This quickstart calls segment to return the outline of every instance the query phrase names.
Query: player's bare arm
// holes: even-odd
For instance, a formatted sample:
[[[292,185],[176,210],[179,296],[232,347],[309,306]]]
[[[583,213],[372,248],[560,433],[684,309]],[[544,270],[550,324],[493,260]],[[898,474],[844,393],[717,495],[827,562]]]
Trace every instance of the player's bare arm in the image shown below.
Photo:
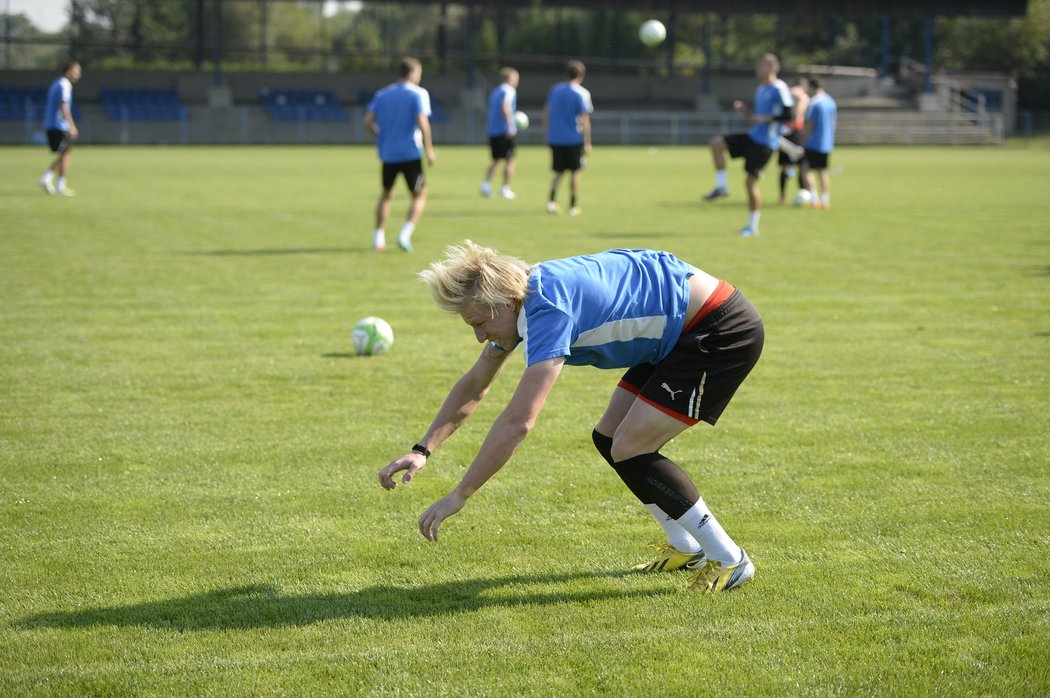
[[[362,122],[363,127],[370,133],[372,137],[376,137],[378,134],[378,130],[376,126],[376,115],[372,112],[368,112],[365,116]]]
[[[429,164],[432,165],[436,162],[436,154],[433,148],[432,141],[432,133],[429,118],[424,114],[419,114],[418,118],[418,122],[423,142],[425,153]]]
[[[468,498],[475,492],[507,462],[517,447],[531,431],[550,391],[559,376],[565,361],[564,356],[540,362],[526,369],[507,407],[495,421],[480,450],[459,484],[453,491],[433,504],[419,519],[420,533],[430,541],[437,541],[439,528],[442,521],[460,511]]]
[[[476,409],[501,371],[510,352],[502,350],[491,343],[487,343],[475,363],[454,385],[424,437],[418,443],[432,452],[465,422]],[[422,453],[411,451],[396,459],[379,472],[379,482],[386,490],[395,489],[397,484],[393,477],[394,473],[407,470],[401,481],[406,484],[426,465],[427,457]]]
[[[581,114],[579,118],[583,139],[583,154],[590,154],[592,149],[591,138],[591,121],[588,114]]]

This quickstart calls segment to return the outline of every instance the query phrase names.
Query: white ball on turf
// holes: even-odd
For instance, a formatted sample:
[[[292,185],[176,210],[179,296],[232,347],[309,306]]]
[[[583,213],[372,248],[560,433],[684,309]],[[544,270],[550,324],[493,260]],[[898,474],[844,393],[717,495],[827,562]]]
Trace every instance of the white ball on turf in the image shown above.
[[[800,189],[796,195],[793,203],[797,206],[807,206],[813,204],[813,195],[811,191],[804,189]]]
[[[522,111],[517,111],[514,115],[515,124],[518,130],[522,131],[528,128],[530,123],[528,115]]]
[[[351,333],[352,343],[357,354],[367,356],[385,353],[392,347],[394,336],[391,326],[385,321],[377,317],[366,317],[358,322],[354,327]]]
[[[639,30],[639,36],[642,43],[650,47],[655,47],[662,43],[666,37],[666,28],[659,20],[651,19],[643,23]]]

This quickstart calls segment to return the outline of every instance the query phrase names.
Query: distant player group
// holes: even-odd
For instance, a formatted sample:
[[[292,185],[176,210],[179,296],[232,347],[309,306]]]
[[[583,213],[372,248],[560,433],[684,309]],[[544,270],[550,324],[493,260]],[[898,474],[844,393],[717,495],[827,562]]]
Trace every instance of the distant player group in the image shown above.
[[[431,104],[428,91],[420,86],[422,67],[417,59],[405,56],[399,66],[399,80],[377,91],[368,105],[364,125],[375,138],[382,167],[382,192],[376,209],[372,248],[380,252],[386,248],[385,229],[397,175],[403,174],[412,198],[408,213],[396,240],[403,251],[412,251],[411,238],[426,202],[426,181],[421,159],[424,155],[432,166],[435,161],[430,124]],[[581,84],[587,71],[581,61],[572,60],[566,66],[566,80],[555,84],[549,92],[544,111],[547,144],[551,147],[553,176],[546,210],[553,214],[561,213],[555,197],[565,172],[570,172],[569,216],[579,215],[578,199],[581,169],[591,149],[591,133],[589,115],[593,110],[590,93]],[[502,184],[498,192],[503,199],[514,199],[516,195],[511,187],[515,166],[515,148],[519,125],[517,121],[517,88],[520,77],[517,70],[507,67],[500,71],[500,83],[489,95],[486,129],[491,156],[480,190],[484,197],[493,197],[492,180],[502,162]]]
[[[756,90],[753,107],[738,99],[732,106],[752,124],[747,131],[715,137],[710,144],[716,172],[715,187],[702,198],[710,202],[730,195],[725,157],[743,158],[750,216],[739,235],[749,238],[758,235],[761,210],[759,178],[774,152],[779,152],[781,204],[786,203],[786,186],[797,170],[800,190],[795,203],[826,209],[830,207],[829,156],[833,148],[838,108],[818,77],[803,78],[791,89],[778,76],[780,63],[773,54],[764,54],[755,65],[760,84]],[[400,249],[411,252],[411,237],[426,202],[426,182],[422,164],[424,154],[430,164],[435,162],[429,119],[431,112],[429,93],[419,85],[423,73],[419,60],[407,57],[400,62],[400,80],[377,92],[368,106],[365,127],[376,137],[382,168],[382,193],[376,209],[373,249],[385,250],[385,230],[396,177],[403,174],[413,199],[397,239]],[[569,172],[569,216],[580,215],[579,198],[581,171],[592,148],[590,114],[594,111],[590,92],[581,85],[587,72],[583,63],[574,59],[566,65],[566,79],[550,88],[544,107],[545,140],[551,151],[553,176],[545,209],[553,215],[562,212],[556,198],[562,178]],[[515,68],[501,68],[498,85],[489,95],[486,124],[491,159],[479,191],[486,197],[494,196],[493,180],[502,163],[502,181],[498,196],[514,200],[512,185],[515,169],[517,94],[520,76]],[[819,195],[815,194],[814,171],[819,178]]]

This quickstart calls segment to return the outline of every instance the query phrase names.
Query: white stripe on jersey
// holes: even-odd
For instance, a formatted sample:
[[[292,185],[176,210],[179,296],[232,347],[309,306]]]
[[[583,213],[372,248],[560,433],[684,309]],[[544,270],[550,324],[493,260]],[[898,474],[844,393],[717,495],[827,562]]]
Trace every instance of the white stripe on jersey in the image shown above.
[[[639,338],[661,339],[667,324],[667,316],[648,316],[650,317],[629,318],[611,321],[587,331],[581,333],[571,346],[575,347],[598,346],[615,341],[628,341]]]

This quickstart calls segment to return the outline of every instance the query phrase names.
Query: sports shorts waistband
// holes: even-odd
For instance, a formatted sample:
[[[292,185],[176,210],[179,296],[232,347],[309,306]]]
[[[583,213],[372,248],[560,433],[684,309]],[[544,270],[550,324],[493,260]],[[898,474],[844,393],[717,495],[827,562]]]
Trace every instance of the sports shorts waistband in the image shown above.
[[[711,312],[723,304],[736,290],[733,285],[720,279],[716,288],[691,320],[685,326],[682,333],[684,334],[690,331],[697,325]]]

